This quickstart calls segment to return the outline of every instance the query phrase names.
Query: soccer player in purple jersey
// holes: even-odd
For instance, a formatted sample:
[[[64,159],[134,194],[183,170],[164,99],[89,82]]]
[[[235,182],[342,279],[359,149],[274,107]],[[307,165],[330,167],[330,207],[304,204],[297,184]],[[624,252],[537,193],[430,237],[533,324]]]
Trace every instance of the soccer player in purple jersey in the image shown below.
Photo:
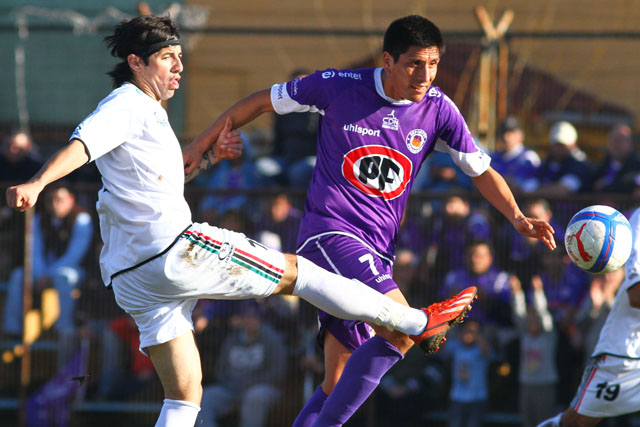
[[[202,170],[210,146],[220,135],[228,119],[236,129],[268,111],[282,114],[311,111],[321,114],[316,165],[310,186],[298,241],[298,253],[327,268],[344,276],[357,279],[403,304],[408,304],[391,276],[395,238],[413,181],[420,165],[434,149],[449,153],[456,163],[470,177],[481,192],[524,235],[541,239],[551,249],[555,248],[552,228],[547,222],[524,217],[504,179],[490,167],[490,157],[477,147],[461,114],[451,100],[436,87],[432,87],[444,45],[439,29],[427,19],[414,15],[395,20],[386,31],[383,49],[382,68],[351,70],[328,69],[254,93],[233,105],[183,151],[186,179]],[[296,420],[294,426],[341,426],[370,395],[382,377],[415,343],[410,337],[371,325],[344,321],[320,312],[321,329],[320,333],[325,355],[325,378]],[[426,310],[431,323],[448,310],[436,303]],[[431,343],[420,346],[428,352],[436,350]]]

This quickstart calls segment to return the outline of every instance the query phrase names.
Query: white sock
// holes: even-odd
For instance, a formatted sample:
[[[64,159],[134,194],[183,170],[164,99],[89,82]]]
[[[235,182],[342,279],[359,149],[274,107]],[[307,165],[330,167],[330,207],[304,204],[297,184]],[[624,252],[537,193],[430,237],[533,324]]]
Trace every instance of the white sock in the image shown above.
[[[351,280],[325,270],[302,257],[297,256],[298,274],[293,294],[302,298],[324,311],[336,317],[347,320],[361,320],[383,326],[391,330],[397,330],[408,335],[418,335],[425,330],[427,322],[427,316],[423,311],[409,307],[399,303],[356,280]]]
[[[165,399],[159,416],[155,425],[157,427],[190,427],[194,426],[198,413],[200,410],[200,406],[192,402],[180,400]]]

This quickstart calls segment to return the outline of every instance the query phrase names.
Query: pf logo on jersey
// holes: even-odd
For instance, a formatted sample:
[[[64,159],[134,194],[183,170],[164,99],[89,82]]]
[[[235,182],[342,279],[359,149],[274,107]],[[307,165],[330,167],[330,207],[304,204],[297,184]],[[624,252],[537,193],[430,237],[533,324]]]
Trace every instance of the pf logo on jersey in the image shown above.
[[[342,166],[343,176],[354,186],[366,194],[376,197],[382,197],[386,200],[391,200],[401,195],[405,190],[412,174],[412,164],[409,158],[400,152],[389,147],[376,145],[369,145],[353,149],[345,155]]]

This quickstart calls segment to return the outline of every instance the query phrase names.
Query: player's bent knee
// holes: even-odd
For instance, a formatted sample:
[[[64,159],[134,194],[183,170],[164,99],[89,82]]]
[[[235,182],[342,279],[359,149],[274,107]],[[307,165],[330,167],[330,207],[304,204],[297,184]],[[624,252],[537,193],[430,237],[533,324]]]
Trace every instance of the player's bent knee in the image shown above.
[[[289,295],[293,294],[298,273],[297,264],[297,256],[292,254],[284,254],[285,258],[285,271],[276,288],[273,292],[273,294],[282,294]]]
[[[190,382],[179,382],[171,384],[163,385],[165,398],[177,400],[183,400],[195,403],[199,405],[201,402],[203,391],[201,381],[194,380]]]
[[[384,327],[376,326],[375,325],[374,329],[379,336],[390,342],[393,346],[404,354],[415,344],[413,340],[408,336],[404,334],[397,331],[391,331]]]

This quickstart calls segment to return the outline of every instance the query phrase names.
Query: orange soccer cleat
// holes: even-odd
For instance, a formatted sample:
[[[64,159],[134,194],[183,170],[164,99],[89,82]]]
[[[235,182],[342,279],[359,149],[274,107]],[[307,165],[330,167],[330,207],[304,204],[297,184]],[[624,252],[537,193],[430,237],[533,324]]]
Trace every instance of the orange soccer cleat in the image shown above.
[[[427,355],[436,352],[439,348],[440,344],[446,340],[445,336],[448,330],[456,324],[462,322],[467,311],[471,309],[471,304],[477,297],[477,288],[474,286],[467,288],[454,297],[441,302],[434,303],[427,307],[421,309],[428,315],[428,321],[425,331],[420,335],[410,337]]]

